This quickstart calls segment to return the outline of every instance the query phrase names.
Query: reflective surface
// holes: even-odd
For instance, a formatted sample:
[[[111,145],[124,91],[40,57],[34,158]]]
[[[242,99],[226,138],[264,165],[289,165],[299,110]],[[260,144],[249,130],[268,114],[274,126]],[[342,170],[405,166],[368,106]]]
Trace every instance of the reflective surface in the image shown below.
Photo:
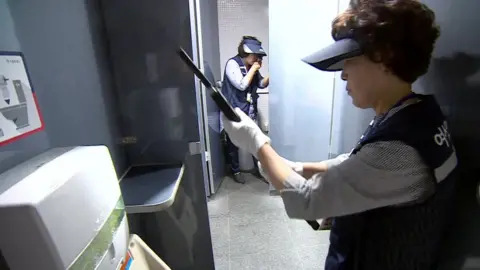
[[[334,79],[334,74],[319,71],[300,61],[304,57],[331,43],[331,38],[329,26],[333,17],[337,14],[337,1],[320,1],[314,2],[302,0],[298,1],[269,1],[269,43],[276,45],[269,48],[269,62],[271,81],[269,88],[270,130],[269,135],[272,140],[272,144],[279,154],[289,159],[299,161],[318,161],[328,158],[330,139],[330,133]],[[293,20],[287,19],[294,16]]]
[[[120,185],[126,208],[127,213],[148,213],[162,211],[170,207],[173,203],[175,199],[179,184],[183,176],[184,168],[180,165],[149,165],[145,166],[134,166],[130,168],[120,183]]]
[[[190,24],[190,15],[188,1],[176,1],[172,0],[164,1],[150,0],[133,2],[128,0],[106,0],[102,2],[117,94],[122,121],[122,131],[125,137],[134,137],[136,142],[125,146],[129,159],[130,164],[173,163],[181,163],[188,149],[188,142],[199,141],[196,101],[196,95],[193,75],[180,60],[175,52],[179,46],[184,47],[188,54],[192,56],[192,40]]]
[[[459,160],[460,178],[457,184],[456,212],[452,214],[453,227],[449,231],[449,237],[444,245],[440,269],[480,269],[480,207],[476,195],[480,172],[479,154],[480,150],[480,114],[478,113],[480,101],[480,36],[472,33],[478,33],[480,18],[476,12],[480,7],[480,2],[475,0],[456,1],[452,0],[427,0],[423,1],[435,11],[441,30],[441,36],[437,42],[429,72],[414,85],[415,90],[424,93],[432,93],[436,95],[437,100],[447,117]]]
[[[191,48],[197,46],[192,41],[192,34],[189,1],[166,0],[162,1],[156,0],[133,1],[129,0],[104,0],[102,2],[118,100],[122,123],[122,132],[125,137],[133,137],[132,143],[125,146],[130,165],[175,164],[184,164],[184,173],[172,205],[160,212],[128,215],[131,231],[137,234],[173,269],[214,269],[204,182],[202,156],[198,154],[192,156],[188,154],[188,142],[201,142],[197,110],[197,96],[193,74],[175,53],[179,46],[183,47],[190,56],[195,59]],[[152,192],[146,192],[145,196],[151,196],[166,185],[160,174],[150,173],[142,176],[151,178],[146,180]]]

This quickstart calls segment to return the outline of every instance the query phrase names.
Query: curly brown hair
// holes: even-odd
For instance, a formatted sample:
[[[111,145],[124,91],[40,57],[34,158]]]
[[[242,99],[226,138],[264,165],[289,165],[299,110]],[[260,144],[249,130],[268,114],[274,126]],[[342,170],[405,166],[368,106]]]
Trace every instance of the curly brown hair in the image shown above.
[[[250,54],[244,51],[243,45],[244,45],[246,40],[255,40],[259,42],[261,46],[261,44],[262,44],[258,38],[254,36],[243,36],[241,41],[240,42],[238,46],[238,55],[243,58],[247,57]]]
[[[336,41],[348,35],[359,42],[364,54],[372,61],[382,63],[395,75],[406,82],[412,83],[419,77],[426,73],[428,69],[435,42],[440,34],[440,28],[436,25],[434,12],[424,4],[416,0],[352,0],[349,8],[334,19],[332,23],[332,36]]]

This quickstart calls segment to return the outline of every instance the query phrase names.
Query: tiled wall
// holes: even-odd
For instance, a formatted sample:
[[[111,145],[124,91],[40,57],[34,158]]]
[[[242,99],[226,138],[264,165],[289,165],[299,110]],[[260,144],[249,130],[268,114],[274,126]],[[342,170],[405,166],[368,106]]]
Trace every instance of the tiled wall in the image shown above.
[[[218,16],[219,26],[220,48],[220,57],[222,73],[222,78],[226,61],[237,54],[237,48],[242,36],[247,35],[255,36],[261,40],[268,55],[269,49],[269,44],[268,39],[269,35],[268,16],[268,0],[218,0]],[[268,74],[268,56],[263,60],[263,66],[260,72],[265,75]]]

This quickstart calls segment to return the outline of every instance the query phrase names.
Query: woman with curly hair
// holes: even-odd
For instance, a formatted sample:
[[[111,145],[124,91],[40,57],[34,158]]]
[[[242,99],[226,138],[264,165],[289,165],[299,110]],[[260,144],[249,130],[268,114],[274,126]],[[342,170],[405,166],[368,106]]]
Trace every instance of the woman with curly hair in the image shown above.
[[[341,78],[347,82],[346,90],[354,106],[364,109],[374,109],[376,116],[352,151],[335,159],[316,163],[294,163],[280,157],[270,145],[270,140],[241,110],[237,110],[242,120],[238,122],[231,122],[224,118],[224,126],[232,141],[238,146],[257,156],[268,179],[280,192],[287,214],[292,218],[311,220],[334,217],[330,237],[330,246],[325,265],[327,270],[354,269],[410,270],[417,269],[433,269],[437,260],[439,244],[446,229],[453,193],[457,160],[445,118],[433,96],[413,93],[412,83],[427,72],[434,45],[439,35],[439,30],[435,23],[435,13],[425,5],[416,0],[361,0],[353,2],[347,10],[333,20],[332,29],[333,44],[307,57],[303,61],[322,71],[342,71]]]

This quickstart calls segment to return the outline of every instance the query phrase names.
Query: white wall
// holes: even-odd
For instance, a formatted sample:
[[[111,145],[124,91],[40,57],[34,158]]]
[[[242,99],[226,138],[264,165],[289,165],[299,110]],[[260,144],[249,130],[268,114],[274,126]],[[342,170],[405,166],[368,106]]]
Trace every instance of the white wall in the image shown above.
[[[330,1],[297,0],[295,1],[270,1],[269,10],[269,26],[270,30],[269,41],[272,45],[269,49],[270,72],[271,78],[269,103],[270,115],[270,135],[274,147],[279,153],[287,158],[300,161],[311,161],[328,159],[334,83],[334,73],[321,72],[302,62],[302,58],[314,52],[322,47],[332,43],[330,29],[331,21],[338,13],[338,1]]]

